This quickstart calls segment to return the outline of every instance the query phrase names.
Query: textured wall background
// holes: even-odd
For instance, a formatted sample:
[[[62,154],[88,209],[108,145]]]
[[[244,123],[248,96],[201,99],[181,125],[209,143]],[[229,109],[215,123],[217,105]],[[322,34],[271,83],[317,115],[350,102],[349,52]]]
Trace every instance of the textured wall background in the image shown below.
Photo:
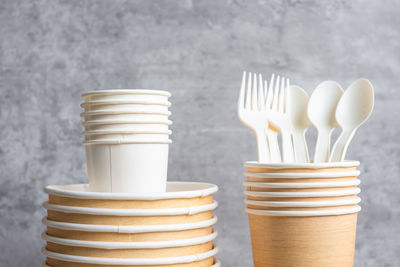
[[[0,201],[0,266],[39,266],[43,257],[40,253],[43,209],[41,205],[46,197],[41,188],[48,184],[81,183],[87,180],[85,157],[80,134],[80,94],[86,90],[112,88],[144,88],[165,89],[172,92],[173,143],[170,151],[169,180],[183,180],[213,182],[219,185],[218,201],[220,258],[225,266],[251,266],[251,249],[246,215],[243,210],[242,162],[256,158],[255,138],[252,133],[241,125],[236,116],[236,103],[243,69],[268,74],[274,72],[286,75],[310,92],[324,79],[338,80],[344,87],[358,77],[368,77],[376,88],[376,106],[372,117],[356,136],[351,146],[348,157],[362,161],[362,211],[359,216],[355,266],[400,266],[400,192],[399,173],[400,169],[399,114],[400,92],[397,78],[400,71],[400,2],[395,0],[381,1],[342,0],[326,1],[311,0],[261,1],[199,1],[46,0],[1,0],[0,5]],[[310,136],[315,136],[315,130],[309,130]]]

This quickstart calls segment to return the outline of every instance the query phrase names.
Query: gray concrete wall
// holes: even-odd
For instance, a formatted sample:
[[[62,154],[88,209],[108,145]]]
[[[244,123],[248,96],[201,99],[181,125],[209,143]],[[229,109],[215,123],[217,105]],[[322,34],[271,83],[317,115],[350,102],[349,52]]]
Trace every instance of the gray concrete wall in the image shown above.
[[[400,94],[398,77],[400,57],[400,2],[395,0],[381,1],[342,0],[326,1],[309,0],[261,1],[184,0],[180,1],[64,0],[1,0],[0,8],[0,266],[38,266],[43,258],[40,253],[43,209],[41,205],[46,197],[41,188],[49,184],[83,183],[87,181],[85,154],[80,133],[80,94],[86,90],[112,88],[144,88],[165,89],[172,92],[173,143],[170,150],[169,180],[204,181],[220,185],[218,217],[220,257],[224,266],[251,266],[251,251],[247,218],[243,210],[243,161],[256,159],[255,138],[249,130],[241,125],[236,116],[236,103],[243,69],[268,74],[274,72],[285,75],[311,93],[318,83],[327,79],[337,80],[345,87],[357,77],[368,77],[376,88],[376,104],[374,112],[367,124],[360,129],[350,147],[348,158],[361,160],[363,211],[359,214],[355,266],[400,266],[400,188],[399,177],[400,159],[398,135],[400,128],[399,118]],[[315,129],[309,131],[310,140],[315,136]]]

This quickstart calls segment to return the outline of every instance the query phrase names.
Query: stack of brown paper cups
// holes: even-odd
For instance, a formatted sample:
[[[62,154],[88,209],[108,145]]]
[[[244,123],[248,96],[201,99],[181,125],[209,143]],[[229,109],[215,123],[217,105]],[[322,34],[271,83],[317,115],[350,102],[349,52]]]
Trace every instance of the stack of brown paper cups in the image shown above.
[[[217,186],[211,184],[187,182],[167,182],[167,192],[156,194],[143,194],[91,192],[87,184],[56,186],[48,186],[45,190],[49,195],[49,200],[43,205],[47,210],[47,216],[42,220],[48,229],[41,236],[46,242],[46,247],[42,250],[46,258],[46,262],[43,266],[61,267],[70,266],[102,267],[107,266],[165,266],[169,267],[182,266],[219,266],[219,262],[215,258],[217,251],[214,241],[217,235],[213,228],[217,220],[213,212],[217,205],[213,198],[213,194],[218,190]]]
[[[172,104],[167,100],[171,95],[168,91],[136,89],[121,89],[117,90],[104,90],[88,92],[82,95],[84,101],[81,105],[84,111],[81,115],[84,120],[83,125],[85,129],[83,133],[86,151],[90,191],[101,192],[161,193],[166,191],[168,156],[168,149],[171,142],[169,126],[172,122],[168,118],[170,114],[168,107]]]
[[[352,161],[341,162],[292,164],[262,164],[254,162],[245,163],[247,181],[244,182],[247,208],[251,235],[254,266],[343,266],[353,266],[354,251],[356,231],[357,213],[361,209],[358,205],[361,200],[356,194],[360,193],[357,167],[360,162]]]

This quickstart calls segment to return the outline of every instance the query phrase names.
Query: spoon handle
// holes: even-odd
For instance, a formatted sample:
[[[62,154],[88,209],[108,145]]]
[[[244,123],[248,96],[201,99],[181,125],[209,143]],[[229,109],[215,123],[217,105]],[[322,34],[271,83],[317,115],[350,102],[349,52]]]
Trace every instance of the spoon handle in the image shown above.
[[[278,133],[272,130],[268,129],[266,131],[267,139],[269,146],[270,150],[271,162],[281,162],[281,157],[280,150],[278,142]]]
[[[293,141],[294,153],[295,157],[295,161],[299,163],[307,163],[309,162],[309,158],[307,145],[305,137],[305,131],[295,131],[292,133]]]
[[[330,146],[331,134],[333,129],[318,129],[318,133],[314,157],[314,163],[327,162],[329,161],[330,150]]]
[[[285,130],[281,132],[282,138],[282,146],[283,154],[282,152],[283,162],[286,163],[292,163],[294,162],[294,158],[293,145],[290,131]]]
[[[349,144],[355,133],[356,129],[352,130],[343,130],[341,134],[335,143],[333,147],[331,155],[329,161],[332,162],[339,162],[343,161]]]

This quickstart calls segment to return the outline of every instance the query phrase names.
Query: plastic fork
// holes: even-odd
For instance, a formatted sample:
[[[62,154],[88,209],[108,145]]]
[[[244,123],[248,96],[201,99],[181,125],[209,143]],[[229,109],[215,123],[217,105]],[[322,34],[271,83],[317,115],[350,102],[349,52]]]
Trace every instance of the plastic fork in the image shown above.
[[[293,145],[291,137],[291,123],[290,118],[287,112],[288,103],[287,90],[290,84],[289,79],[282,77],[280,78],[278,75],[275,85],[274,92],[272,92],[272,87],[270,87],[267,93],[266,106],[269,121],[271,125],[279,130],[281,134],[282,138],[282,154],[283,162],[287,163],[290,162],[294,162],[294,156]]]
[[[266,131],[267,141],[269,146],[270,152],[271,162],[276,162],[280,163],[282,161],[280,151],[278,140],[278,131],[276,128],[274,129],[267,128]],[[275,76],[276,75],[272,74],[268,86],[268,82],[266,79],[264,82],[264,99],[266,107],[271,105],[273,93],[274,82],[278,82],[279,84],[279,76],[278,76],[276,81],[274,80]]]
[[[266,111],[265,100],[265,93],[263,87],[263,80],[260,73],[257,80],[257,74],[249,72],[247,76],[245,71],[243,75],[241,88],[238,103],[238,116],[241,122],[255,133],[257,142],[258,154],[258,158],[259,162],[264,163],[268,162],[271,160],[269,147],[267,143],[266,132],[268,128],[268,115]]]

